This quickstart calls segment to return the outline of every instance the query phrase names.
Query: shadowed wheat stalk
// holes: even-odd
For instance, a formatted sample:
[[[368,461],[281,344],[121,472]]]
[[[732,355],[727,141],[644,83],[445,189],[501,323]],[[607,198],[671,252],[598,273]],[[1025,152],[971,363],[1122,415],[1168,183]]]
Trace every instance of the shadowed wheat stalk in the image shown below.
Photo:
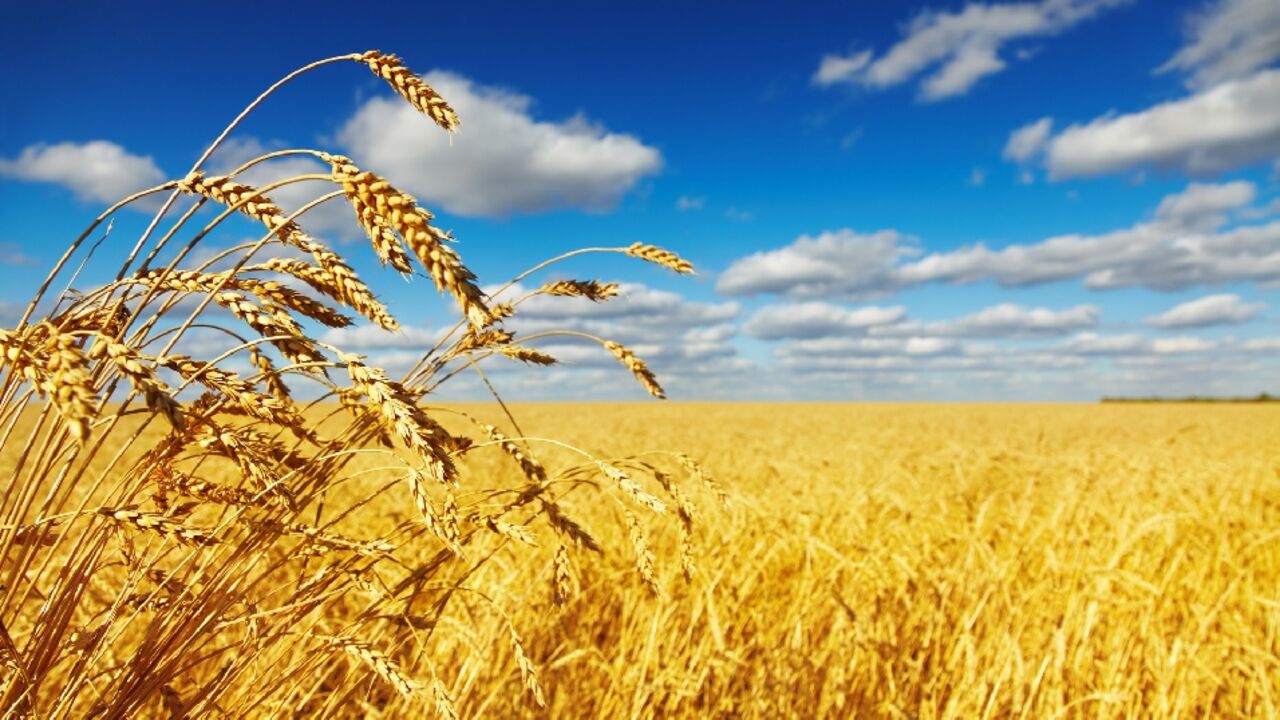
[[[488,358],[551,366],[556,358],[528,344],[553,332],[520,340],[502,326],[521,302],[496,303],[484,293],[434,215],[386,179],[339,155],[306,149],[270,152],[225,175],[210,175],[203,166],[241,121],[281,85],[318,66],[360,62],[446,132],[461,125],[449,104],[394,56],[372,51],[313,62],[274,84],[229,125],[186,176],[128,197],[105,212],[67,249],[15,328],[0,330],[0,446],[12,461],[0,497],[0,709],[5,717],[262,716],[458,716],[453,699],[471,680],[436,660],[441,638],[453,635],[487,653],[474,613],[477,596],[496,613],[528,703],[544,704],[544,686],[504,602],[471,586],[489,563],[529,563],[529,574],[546,572],[555,605],[563,605],[575,591],[574,563],[604,548],[570,513],[569,503],[593,491],[614,501],[633,545],[639,580],[659,593],[648,531],[670,515],[655,493],[666,493],[678,504],[680,533],[693,521],[686,500],[659,469],[639,473],[564,444],[506,433],[490,423],[445,423],[457,415],[426,405],[431,389]],[[341,255],[303,230],[307,210],[325,201],[347,202],[381,263],[406,276],[423,275],[457,306],[462,321],[399,381],[359,356],[321,341],[315,329],[350,327],[355,315],[390,333],[401,325]],[[164,192],[168,198],[107,285],[72,289],[97,248],[86,241],[117,209]],[[317,158],[331,169],[254,188],[236,176],[259,163],[290,156]],[[235,215],[251,218],[267,229],[259,239],[213,256],[194,252],[216,227]],[[520,470],[516,484],[468,477],[463,468],[470,455],[497,452]],[[616,283],[555,279],[535,292],[605,302],[619,293]],[[290,215],[269,194],[297,181],[330,182],[332,191]],[[665,396],[645,362],[619,343],[589,336],[628,368],[653,396]],[[669,251],[640,244],[603,248],[687,274],[692,266]],[[541,449],[571,452],[576,462],[557,468],[538,457]],[[545,570],[521,545],[544,546],[555,553]],[[201,333],[227,339],[226,350],[201,352]],[[191,222],[200,208],[212,208],[217,217],[195,231]],[[292,385],[312,385],[311,402],[296,399]],[[171,213],[181,195],[195,204],[183,214]],[[697,465],[681,457],[691,475],[709,481]]]

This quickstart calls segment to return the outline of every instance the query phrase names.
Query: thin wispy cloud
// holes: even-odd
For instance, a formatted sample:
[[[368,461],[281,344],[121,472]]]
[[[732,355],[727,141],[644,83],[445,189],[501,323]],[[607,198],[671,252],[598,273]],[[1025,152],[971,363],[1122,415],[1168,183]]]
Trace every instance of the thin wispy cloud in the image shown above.
[[[935,101],[965,94],[980,80],[1005,70],[1008,64],[1006,46],[1023,40],[1057,34],[1112,7],[1124,4],[1125,0],[1043,0],[1039,2],[991,4],[972,2],[953,12],[925,10],[907,25],[904,38],[880,55],[867,48],[846,55],[826,54],[813,76],[813,83],[823,86],[846,84],[869,89],[884,89],[919,79],[919,98],[925,101]]]

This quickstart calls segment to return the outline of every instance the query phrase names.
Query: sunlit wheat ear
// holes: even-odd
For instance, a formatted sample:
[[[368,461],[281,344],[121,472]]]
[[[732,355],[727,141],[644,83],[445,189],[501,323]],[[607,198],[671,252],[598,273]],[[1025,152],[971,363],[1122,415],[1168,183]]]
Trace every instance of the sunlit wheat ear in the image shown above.
[[[716,480],[701,464],[686,454],[678,453],[674,455],[677,461],[687,472],[715,495],[722,506],[729,507],[730,503],[729,496],[723,485]]]
[[[288,386],[284,383],[280,373],[269,357],[254,346],[249,350],[249,361],[258,370],[262,377],[260,381],[265,385],[270,395],[279,402],[286,404],[291,404],[292,398]]]
[[[401,60],[395,55],[382,53],[376,50],[369,50],[359,57],[366,64],[374,74],[386,80],[392,88],[422,113],[429,117],[442,128],[451,132],[456,131],[460,126],[460,121],[454,110],[433,88],[404,66]]]
[[[152,269],[135,277],[134,282],[163,290],[197,293],[213,293],[213,300],[272,343],[285,357],[299,364],[322,362],[324,358],[285,308],[268,297],[259,297],[261,306],[249,300],[245,294],[233,290],[238,287],[236,280],[228,280],[225,274],[190,271],[177,271],[166,273],[162,270]],[[319,372],[313,366],[309,372]],[[225,289],[216,292],[220,286]]]
[[[329,327],[338,328],[348,327],[353,323],[351,318],[308,296],[278,282],[272,280],[262,281],[251,278],[237,278],[234,282],[235,286],[249,291],[266,301],[270,301]]]
[[[314,435],[292,403],[282,400],[275,396],[258,393],[250,383],[241,379],[236,373],[224,370],[208,363],[180,355],[172,355],[158,359],[159,364],[176,372],[186,380],[199,382],[212,390],[216,391],[240,408],[245,414],[276,426],[289,428],[294,434],[307,439],[313,439]]]
[[[398,331],[400,327],[398,322],[342,257],[314,239],[304,235],[291,236],[297,246],[312,255],[316,262],[327,275],[327,281],[331,287],[330,294],[338,300],[346,304],[384,329],[393,332]]]
[[[506,623],[508,628],[514,656],[526,688],[533,696],[535,701],[539,707],[545,707],[545,696],[537,675],[536,667],[526,653],[522,640],[511,622],[508,618]]]
[[[259,193],[257,189],[223,176],[207,176],[201,171],[194,171],[178,183],[178,188],[191,195],[203,197],[228,207],[237,209],[242,213],[260,222],[270,230],[274,230],[281,241],[288,243],[290,235],[300,231],[296,224],[287,222],[286,217],[282,210],[266,196]]]
[[[665,504],[658,498],[647,492],[626,473],[615,465],[602,461],[597,461],[596,465],[606,477],[615,482],[620,489],[636,503],[648,508],[657,514],[665,512]]]
[[[617,283],[604,283],[593,280],[586,281],[572,280],[561,280],[548,283],[538,289],[538,293],[555,296],[583,297],[594,302],[603,302],[619,294],[620,288]]]
[[[124,508],[100,507],[96,512],[121,524],[139,529],[158,533],[172,538],[180,543],[199,546],[217,544],[217,540],[208,530],[189,527],[173,521],[161,515]]]
[[[227,486],[194,477],[178,471],[166,470],[152,475],[152,479],[161,490],[191,498],[195,500],[226,505],[245,506],[254,505],[257,501],[256,494],[245,489]]]
[[[605,552],[596,539],[582,525],[565,514],[558,504],[551,502],[543,502],[542,506],[548,521],[556,530],[579,545],[601,555]]]
[[[324,362],[324,356],[319,353],[311,339],[305,336],[295,321],[281,308],[264,303],[261,307],[250,301],[241,292],[224,292],[215,293],[214,300],[273,344],[285,357],[296,363],[305,365]],[[320,372],[315,366],[308,368],[313,372]]]
[[[110,337],[116,337],[131,318],[130,307],[124,303],[113,302],[108,305],[74,306],[51,318],[50,322],[64,332],[71,333],[79,331],[95,331]]]
[[[127,377],[134,388],[144,399],[149,409],[164,416],[173,427],[181,429],[183,425],[182,409],[180,404],[172,397],[170,388],[156,375],[150,364],[144,364],[144,358],[135,349],[104,335],[98,335],[93,341],[88,354],[90,360],[100,360],[105,358],[111,362],[123,376]]]
[[[431,500],[427,487],[427,474],[416,468],[410,468],[407,478],[411,493],[422,520],[427,529],[453,551],[457,554],[461,554],[461,549],[458,544],[458,530],[456,522],[449,523]]]
[[[573,577],[567,545],[560,544],[553,558],[552,585],[553,600],[557,606],[565,604],[573,593]]]
[[[354,271],[342,258],[327,247],[304,233],[296,223],[287,221],[281,209],[254,188],[223,176],[207,177],[197,170],[179,183],[179,188],[191,194],[205,197],[230,207],[237,207],[240,211],[264,224],[268,229],[273,230],[280,241],[310,253],[326,275],[324,282],[328,294],[391,332],[400,326]]]
[[[433,706],[438,716],[447,720],[459,720],[459,716],[457,712],[453,701],[444,685],[438,678],[434,678],[430,688]]]
[[[431,225],[432,213],[417,206],[416,199],[392,186],[389,182],[371,172],[361,170],[345,156],[320,154],[331,165],[333,181],[341,185],[359,220],[371,238],[385,239],[382,229],[391,227],[417,257],[440,292],[447,292],[453,295],[463,313],[474,326],[481,327],[494,321],[488,309],[485,295],[474,282],[475,276],[462,262],[455,251],[445,243],[453,239],[446,233]]]
[[[626,254],[649,262],[657,264],[682,274],[688,274],[693,272],[692,264],[671,252],[655,246],[637,242],[627,248]]]
[[[340,649],[369,667],[382,679],[394,688],[398,693],[407,698],[413,697],[419,690],[418,684],[406,676],[395,662],[379,651],[367,644],[345,636],[324,638],[330,646]]]
[[[546,481],[547,475],[545,468],[535,459],[531,457],[520,447],[495,426],[482,423],[481,428],[491,440],[497,442],[504,452],[518,464],[526,477],[533,482],[542,483]]]
[[[429,418],[417,404],[414,396],[398,383],[389,379],[381,369],[365,365],[360,356],[344,353],[339,356],[347,367],[353,390],[365,396],[377,408],[382,422],[425,462],[442,480],[451,481],[456,477],[456,469],[444,445],[448,433],[437,423]]]
[[[660,399],[666,399],[665,391],[657,381],[656,377],[645,362],[624,346],[614,341],[606,341],[603,346],[620,361],[624,366],[628,368],[649,393],[653,397]]]
[[[78,440],[87,440],[97,400],[87,362],[76,336],[60,331],[47,320],[27,328],[25,332],[0,330],[0,358],[13,376],[25,378],[43,396],[49,399],[63,419],[69,433]]]
[[[649,546],[648,538],[638,518],[627,509],[624,513],[628,530],[628,534],[635,553],[636,568],[642,579],[653,595],[660,598],[663,594],[656,577],[654,565],[654,556]]]

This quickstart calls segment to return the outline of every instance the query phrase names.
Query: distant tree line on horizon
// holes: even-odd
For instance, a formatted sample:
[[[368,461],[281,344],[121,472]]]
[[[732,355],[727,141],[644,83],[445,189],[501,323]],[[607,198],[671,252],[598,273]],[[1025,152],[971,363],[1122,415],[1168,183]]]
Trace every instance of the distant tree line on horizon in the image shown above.
[[[1266,392],[1261,392],[1255,396],[1233,396],[1229,397],[1215,396],[1200,396],[1196,395],[1177,397],[1155,396],[1132,397],[1118,396],[1114,397],[1106,396],[1101,398],[1101,403],[1257,403],[1280,402],[1280,396],[1275,396]]]

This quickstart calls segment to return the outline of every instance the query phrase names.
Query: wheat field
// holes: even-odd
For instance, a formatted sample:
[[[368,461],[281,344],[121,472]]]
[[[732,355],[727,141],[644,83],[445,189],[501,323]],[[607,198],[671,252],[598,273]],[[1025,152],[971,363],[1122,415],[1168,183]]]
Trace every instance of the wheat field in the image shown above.
[[[307,148],[270,151],[223,175],[209,175],[203,163],[273,91],[322,65],[361,64],[438,128],[453,132],[461,121],[448,103],[395,56],[371,51],[322,59],[281,78],[230,123],[187,174],[121,200],[70,243],[14,328],[0,328],[0,706],[4,718],[527,717],[1271,717],[1280,711],[1280,416],[1271,405],[768,405],[668,403],[661,379],[631,347],[575,329],[512,330],[526,300],[609,303],[621,292],[618,282],[557,275],[560,260],[608,253],[684,276],[695,269],[675,251],[645,242],[568,251],[494,287],[464,263],[464,248],[425,206],[356,159]],[[544,340],[584,342],[654,398],[649,404],[507,404],[483,368],[514,362],[532,372],[557,362]],[[403,375],[324,340],[326,327],[399,333],[400,321],[345,256],[366,251],[457,318]],[[306,212],[323,203],[344,204],[369,245],[339,251],[305,231]],[[109,238],[113,213],[148,197],[167,197],[138,239]],[[491,403],[441,404],[437,390],[463,372],[493,391]],[[320,170],[250,187],[240,173],[282,159],[304,159]],[[321,183],[328,192],[290,213],[268,194],[293,183]],[[201,245],[224,221],[248,223],[260,237],[229,247]]]
[[[1001,405],[515,404],[516,418],[575,445],[618,457],[649,448],[680,448],[698,456],[726,489],[728,508],[707,492],[700,493],[692,581],[681,576],[677,532],[654,534],[658,598],[636,576],[633,550],[614,504],[564,501],[601,542],[603,556],[577,549],[571,558],[574,587],[567,602],[555,604],[555,547],[536,536],[537,548],[515,547],[494,537],[492,560],[467,583],[479,598],[443,621],[430,653],[459,715],[466,717],[1275,717],[1280,706],[1280,415],[1267,406],[1117,405]],[[354,686],[335,714],[408,716],[405,706],[389,705],[371,671]],[[495,453],[466,462],[463,473],[520,481],[520,467]],[[527,691],[509,640],[514,626],[546,696],[541,709]],[[413,512],[389,498],[371,509],[382,525],[363,532],[379,536]],[[502,414],[486,404],[450,407],[499,424]],[[548,469],[574,459],[563,451],[543,454]],[[239,715],[286,714],[241,706]],[[263,667],[290,660],[267,655]]]

